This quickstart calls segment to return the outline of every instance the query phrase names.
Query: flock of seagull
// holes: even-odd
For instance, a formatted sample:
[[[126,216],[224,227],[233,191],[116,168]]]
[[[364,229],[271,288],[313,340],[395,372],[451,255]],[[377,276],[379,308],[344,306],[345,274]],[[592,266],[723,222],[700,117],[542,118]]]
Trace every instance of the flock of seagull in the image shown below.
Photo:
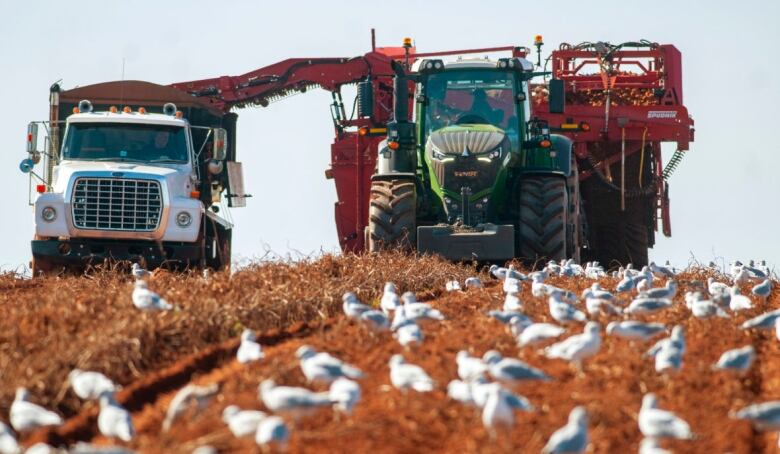
[[[654,313],[673,307],[678,288],[673,268],[652,263],[638,271],[629,265],[611,274],[620,281],[612,292],[595,282],[580,296],[546,282],[551,276],[580,277],[596,280],[609,276],[596,262],[581,266],[570,261],[548,263],[544,269],[526,275],[514,269],[492,266],[489,273],[501,283],[505,296],[503,308],[486,314],[504,324],[522,348],[547,344],[539,351],[547,357],[568,361],[583,375],[582,363],[599,352],[602,343],[601,324],[589,319],[601,313],[622,318],[608,323],[605,334],[626,339],[648,341],[669,332],[664,324],[630,320],[632,315]],[[350,415],[361,399],[360,380],[367,376],[361,369],[305,344],[294,353],[307,383],[327,386],[327,391],[280,385],[267,378],[258,386],[258,399],[269,412],[229,405],[222,411],[222,419],[235,438],[254,437],[258,446],[285,450],[291,433],[287,424],[322,407],[330,407],[338,414]],[[506,357],[492,349],[479,358],[462,349],[456,356],[457,376],[446,387],[448,398],[481,411],[482,423],[493,439],[499,430],[515,425],[515,411],[533,412],[536,407],[528,400],[505,386],[528,381],[553,381],[544,371],[516,358]],[[419,320],[443,321],[447,316],[409,291],[400,295],[395,284],[387,282],[377,308],[361,302],[353,292],[343,294],[343,314],[373,331],[390,331],[402,348],[425,342]],[[736,262],[731,266],[731,284],[710,279],[697,291],[684,295],[685,306],[695,318],[725,317],[753,307],[753,298],[765,301],[772,292],[772,274],[764,267]],[[69,385],[80,399],[99,402],[98,430],[106,438],[128,442],[136,435],[130,414],[114,397],[121,388],[102,373],[75,369],[68,376]],[[673,412],[660,408],[655,393],[644,394],[638,416],[638,428],[644,438],[640,445],[640,454],[659,454],[669,452],[660,447],[661,438],[692,440],[696,437],[687,423]],[[22,433],[46,426],[62,425],[61,416],[30,401],[26,388],[18,388],[8,416],[12,429],[0,421],[0,454],[21,452],[14,432]],[[572,408],[567,422],[550,436],[542,453],[581,453],[589,446],[588,414],[584,405]],[[669,374],[681,369],[686,351],[684,327],[678,325],[645,352],[658,373]],[[389,382],[403,392],[431,392],[439,386],[421,366],[407,362],[402,353],[389,357]],[[171,401],[161,429],[166,432],[189,407],[205,408],[218,391],[217,384],[205,386],[189,385],[180,390]],[[780,400],[754,404],[730,413],[729,417],[751,421],[759,431],[780,431]],[[136,279],[131,300],[142,311],[169,310],[175,307],[146,287],[146,271],[135,265],[131,273]],[[712,370],[747,372],[757,356],[752,344],[724,352]],[[264,360],[264,353],[252,330],[243,330],[235,359],[242,365]],[[523,287],[530,282],[530,298],[547,298],[552,323],[535,322],[523,312]],[[743,322],[741,329],[774,329],[780,340],[780,309],[775,309]],[[479,278],[473,277],[463,282],[453,281],[446,283],[447,292],[484,286]],[[585,324],[581,333],[558,340],[566,331],[561,325]],[[26,452],[49,452],[46,445],[36,445]],[[750,284],[752,297],[741,293],[740,286]],[[217,452],[206,445],[198,453]]]

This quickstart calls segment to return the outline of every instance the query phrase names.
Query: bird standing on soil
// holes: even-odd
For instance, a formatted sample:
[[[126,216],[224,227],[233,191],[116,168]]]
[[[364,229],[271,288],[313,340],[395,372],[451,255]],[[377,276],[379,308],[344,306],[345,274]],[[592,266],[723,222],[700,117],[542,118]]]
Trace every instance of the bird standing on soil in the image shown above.
[[[21,449],[15,436],[10,427],[9,427],[4,423],[0,421],[0,454],[21,454]]]
[[[646,356],[651,356],[655,358],[655,368],[657,372],[676,371],[682,367],[682,360],[685,349],[684,329],[680,324],[673,327],[671,336],[660,340],[647,351]]]
[[[522,361],[512,358],[503,358],[501,354],[495,350],[490,350],[482,357],[485,363],[491,376],[497,380],[508,382],[518,382],[528,380],[541,380],[545,381],[550,380],[550,377],[540,370],[533,367]]]
[[[274,381],[270,379],[265,379],[259,386],[260,399],[267,408],[273,412],[278,413],[289,413],[295,418],[312,411],[319,407],[329,406],[333,403],[331,400],[328,392],[318,393],[304,388],[284,386],[277,386]]]
[[[340,360],[325,352],[317,352],[312,346],[304,345],[297,349],[296,356],[300,361],[300,366],[303,373],[309,382],[330,384],[338,378],[343,377],[355,379],[359,379],[364,376],[363,372],[359,369]]]
[[[363,324],[367,326],[372,330],[377,331],[383,331],[389,329],[390,325],[390,322],[388,318],[383,312],[376,310],[372,309],[361,313],[359,316],[359,321]]]
[[[639,450],[639,454],[672,454],[672,452],[664,449],[661,447],[657,439],[653,438],[643,438],[640,444]]]
[[[445,284],[445,290],[448,292],[452,292],[461,290],[461,286],[458,280],[451,280],[451,281],[447,281]]]
[[[767,299],[771,292],[772,285],[770,279],[765,279],[763,282],[753,287],[751,291],[753,295],[754,295],[766,302]]]
[[[588,419],[587,412],[584,407],[578,406],[573,409],[569,415],[567,424],[553,433],[548,442],[541,452],[544,454],[573,453],[581,453],[585,451],[589,443],[588,428]]]
[[[262,359],[264,358],[264,354],[262,350],[262,346],[256,341],[256,337],[254,331],[250,329],[244,329],[241,335],[241,341],[236,356],[239,363],[244,364]]]
[[[342,297],[343,304],[342,305],[343,311],[348,317],[353,318],[359,318],[362,313],[372,310],[372,307],[367,305],[360,302],[355,294],[351,292],[346,292]]]
[[[771,329],[775,327],[776,320],[780,319],[780,309],[774,309],[776,310],[769,311],[759,315],[742,323],[741,328],[744,329]]]
[[[729,288],[730,298],[729,305],[729,309],[734,312],[743,310],[747,310],[752,309],[753,305],[751,299],[747,296],[742,294],[738,286],[735,285]]]
[[[666,326],[661,323],[647,323],[636,321],[629,320],[617,322],[613,321],[608,324],[606,330],[607,334],[628,339],[636,339],[645,341],[657,335],[666,331]]]
[[[736,412],[729,413],[731,418],[742,420],[746,420],[752,422],[756,429],[760,431],[780,431],[780,400],[776,401],[771,401],[747,406]],[[777,444],[780,448],[780,437]]]
[[[29,391],[25,388],[21,387],[16,389],[15,398],[10,408],[10,412],[9,417],[11,425],[17,432],[23,432],[46,426],[57,426],[63,423],[62,418],[57,414],[29,401]]]
[[[496,426],[503,426],[510,427],[514,425],[514,410],[517,409],[525,411],[530,411],[534,408],[525,398],[521,398],[506,390],[497,383],[485,384],[487,391],[487,398],[483,406],[482,419],[483,425],[489,432],[494,439]]]
[[[329,389],[329,397],[335,409],[345,414],[350,415],[354,407],[359,401],[361,397],[361,390],[358,383],[345,377],[340,377],[333,382]]]
[[[406,363],[402,355],[396,354],[391,357],[389,362],[390,370],[390,377],[392,385],[398,389],[405,391],[411,388],[418,392],[428,392],[434,389],[435,383],[433,379],[420,367],[416,365]]]
[[[599,351],[601,346],[600,327],[599,323],[591,321],[587,323],[582,334],[574,335],[558,343],[552,345],[544,349],[544,354],[549,358],[557,358],[566,360],[572,362],[580,370],[582,370],[582,361],[594,355]]]
[[[676,295],[677,289],[677,283],[672,280],[667,280],[665,287],[651,288],[639,294],[639,298],[658,299],[663,299],[670,300]]]
[[[258,426],[255,438],[256,444],[262,447],[264,451],[267,449],[283,452],[287,451],[287,446],[289,439],[289,431],[283,419],[277,416],[269,416],[261,421]]]
[[[232,434],[238,438],[249,436],[255,434],[260,423],[264,419],[268,416],[266,413],[258,410],[241,410],[237,405],[229,405],[222,411],[222,419],[227,425]]]
[[[565,331],[565,329],[559,326],[547,323],[534,323],[524,327],[522,331],[517,335],[517,340],[520,347],[523,347],[540,343],[560,337]]]
[[[624,311],[626,314],[648,314],[660,311],[661,310],[669,308],[672,306],[672,301],[668,299],[639,297],[639,298],[634,299]]]
[[[113,393],[106,392],[100,395],[100,411],[98,417],[98,428],[101,434],[108,438],[117,438],[125,442],[130,442],[135,435],[135,430],[132,421],[130,413],[114,399]]]
[[[391,328],[394,332],[393,335],[400,345],[406,347],[414,343],[418,344],[422,343],[424,337],[422,331],[415,321],[406,318],[405,313],[405,308],[402,304],[396,311],[394,319]]]
[[[173,423],[186,411],[194,405],[198,411],[206,407],[213,396],[217,394],[219,388],[218,384],[214,383],[207,386],[202,386],[191,384],[186,386],[176,393],[176,394],[170,402],[166,411],[166,415],[162,424],[162,431],[165,432],[169,431]]]
[[[644,395],[641,408],[638,417],[638,422],[640,430],[645,437],[652,438],[662,438],[693,439],[689,424],[670,411],[663,410],[658,408],[657,399],[654,393],[649,393]]]
[[[464,285],[467,289],[470,288],[482,288],[483,286],[482,282],[481,281],[478,277],[469,277],[465,280]]]
[[[746,372],[752,365],[755,359],[755,349],[751,344],[745,347],[729,350],[723,353],[716,364],[712,368],[716,370],[733,370],[741,372]]]
[[[69,381],[75,394],[80,398],[84,400],[97,400],[105,392],[115,393],[119,388],[114,382],[102,373],[90,371],[85,371],[78,369],[73,369],[68,376]]]
[[[135,307],[144,311],[165,311],[173,308],[174,307],[156,293],[148,289],[148,285],[146,281],[142,280],[136,280],[132,296],[132,301]]]
[[[488,370],[488,365],[480,358],[470,356],[468,352],[464,350],[460,350],[456,355],[457,372],[460,379],[466,382],[469,382],[484,378],[485,374]]]
[[[506,295],[503,307],[504,312],[511,311],[521,311],[523,308],[523,303],[519,296],[518,292],[510,292],[506,294]]]
[[[133,263],[131,269],[131,275],[136,279],[141,279],[148,278],[150,275],[149,271],[143,268],[137,263]]]
[[[389,313],[396,310],[400,304],[400,298],[397,293],[397,289],[395,285],[391,282],[385,283],[382,297],[380,301],[380,308],[385,315],[389,315]]]
[[[566,324],[573,322],[583,322],[587,321],[586,315],[567,302],[561,300],[557,294],[549,296],[548,302],[549,310],[551,317],[560,323]]]

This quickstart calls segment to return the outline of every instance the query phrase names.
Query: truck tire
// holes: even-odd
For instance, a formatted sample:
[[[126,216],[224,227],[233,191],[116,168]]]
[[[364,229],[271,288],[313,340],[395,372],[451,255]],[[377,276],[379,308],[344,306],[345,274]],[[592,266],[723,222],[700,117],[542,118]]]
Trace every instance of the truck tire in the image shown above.
[[[55,274],[56,268],[51,262],[45,259],[33,257],[30,263],[31,273],[33,278],[38,277],[43,277]]]
[[[215,237],[207,237],[207,241],[213,241],[215,249],[213,257],[209,257],[206,262],[207,266],[215,270],[229,269],[231,262],[231,253],[232,233],[231,229],[216,228],[217,233]]]
[[[399,248],[405,251],[410,251],[416,247],[416,190],[414,181],[404,180],[372,181],[369,213],[367,247],[369,252],[376,252],[387,249]]]
[[[570,236],[567,226],[569,222],[568,213],[570,209],[567,191],[567,183],[565,179],[558,176],[527,176],[520,179],[517,197],[517,216],[516,249],[518,258],[529,261],[550,260],[559,261],[566,258],[567,252],[567,237]]]

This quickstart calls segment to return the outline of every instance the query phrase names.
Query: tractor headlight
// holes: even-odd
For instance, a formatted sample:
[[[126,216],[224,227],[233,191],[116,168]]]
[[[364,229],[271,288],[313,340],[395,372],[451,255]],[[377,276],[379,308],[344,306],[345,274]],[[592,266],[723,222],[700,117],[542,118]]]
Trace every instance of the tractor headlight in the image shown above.
[[[51,206],[47,206],[42,209],[41,214],[42,219],[47,222],[52,222],[56,219],[57,215],[57,214],[56,210],[52,207]]]
[[[177,214],[176,218],[176,222],[179,226],[183,228],[188,226],[192,223],[192,218],[190,214],[186,211],[182,211]]]
[[[500,158],[502,153],[502,149],[503,148],[499,147],[497,148],[488,154],[488,156],[491,160],[494,159]]]
[[[431,150],[433,158],[438,160],[442,160],[447,156],[439,150],[435,145],[431,145]]]

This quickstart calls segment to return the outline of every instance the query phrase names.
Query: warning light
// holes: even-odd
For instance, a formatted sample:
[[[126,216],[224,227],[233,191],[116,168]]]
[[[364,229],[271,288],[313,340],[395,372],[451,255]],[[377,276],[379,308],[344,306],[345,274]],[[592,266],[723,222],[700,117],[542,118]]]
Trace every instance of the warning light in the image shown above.
[[[116,106],[110,106],[109,111],[112,113],[117,113],[118,110]]]
[[[580,122],[580,128],[582,131],[586,131],[586,132],[591,130],[589,123],[588,123],[584,121]]]
[[[77,114],[81,112],[80,111],[78,107],[73,107],[72,112],[73,114]]]
[[[368,134],[369,130],[369,128],[367,127],[362,127],[358,129],[358,134],[361,136],[365,136]]]
[[[143,107],[139,107],[138,112],[140,114],[146,114],[146,109]]]
[[[123,112],[126,113],[131,113],[132,111],[130,107],[129,106],[125,106],[123,109]]]
[[[408,48],[412,47],[412,38],[409,37],[405,37],[403,40],[403,47]]]
[[[182,118],[183,114],[183,112],[181,111],[176,111],[175,116],[175,118],[180,119]]]
[[[544,44],[542,35],[535,35],[534,39],[534,43],[535,45],[540,46]]]

